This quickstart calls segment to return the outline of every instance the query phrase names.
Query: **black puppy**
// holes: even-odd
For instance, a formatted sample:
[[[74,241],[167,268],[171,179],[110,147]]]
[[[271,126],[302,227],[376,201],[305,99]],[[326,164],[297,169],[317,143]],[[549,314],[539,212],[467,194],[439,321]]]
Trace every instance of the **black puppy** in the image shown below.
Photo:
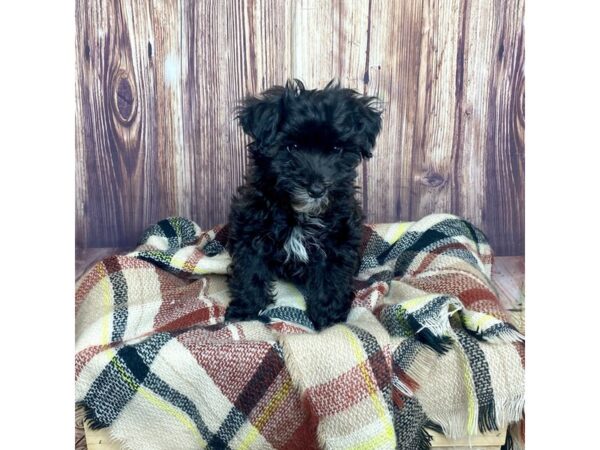
[[[318,329],[346,319],[353,298],[352,282],[360,261],[358,253],[362,235],[362,211],[355,197],[356,169],[362,158],[369,158],[381,125],[380,113],[374,106],[376,98],[363,96],[350,89],[345,89],[332,81],[322,90],[307,90],[301,81],[295,79],[284,86],[271,87],[260,96],[247,98],[237,115],[243,129],[253,140],[249,145],[251,166],[245,182],[233,199],[229,220],[229,249],[232,259],[228,283],[232,298],[225,319],[255,319],[261,310],[273,301],[272,282],[277,278],[293,282],[305,295],[308,315]]]

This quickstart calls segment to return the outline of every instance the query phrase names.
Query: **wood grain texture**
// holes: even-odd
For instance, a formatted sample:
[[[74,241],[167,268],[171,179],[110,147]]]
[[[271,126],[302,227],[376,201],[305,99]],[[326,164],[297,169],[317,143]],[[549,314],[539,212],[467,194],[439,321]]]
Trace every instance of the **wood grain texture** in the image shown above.
[[[150,2],[127,2],[95,0],[76,1],[76,15],[79,31],[77,35],[78,76],[77,89],[77,120],[84,125],[77,128],[77,163],[78,207],[76,211],[78,245],[115,246],[131,245],[135,243],[140,231],[151,221],[178,211],[179,186],[177,161],[173,153],[182,148],[181,130],[178,121],[181,116],[181,83],[176,73],[181,58],[179,50],[179,12],[168,3],[155,5]]]
[[[146,226],[169,215],[188,216],[206,228],[226,221],[231,197],[247,168],[246,140],[234,119],[236,105],[247,93],[255,93],[293,77],[301,78],[308,87],[321,87],[333,77],[364,94],[375,95],[383,100],[384,126],[371,161],[363,163],[358,182],[362,187],[362,199],[368,222],[412,221],[432,212],[449,212],[466,217],[486,233],[498,255],[523,255],[524,251],[524,100],[523,0],[492,2],[485,0],[286,0],[149,0],[131,3],[121,0],[83,0],[76,3],[77,34],[76,121],[76,201],[77,245],[81,247],[132,247]]]

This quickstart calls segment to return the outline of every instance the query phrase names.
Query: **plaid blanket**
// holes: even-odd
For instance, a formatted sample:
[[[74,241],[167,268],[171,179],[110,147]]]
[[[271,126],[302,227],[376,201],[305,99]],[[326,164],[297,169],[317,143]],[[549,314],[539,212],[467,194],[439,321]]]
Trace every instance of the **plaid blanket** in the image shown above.
[[[276,282],[276,301],[254,321],[226,324],[222,320],[229,300],[225,279],[230,258],[226,251],[227,226],[201,231],[194,222],[181,218],[168,218],[147,229],[135,251],[125,256],[112,256],[96,264],[78,281],[76,291],[76,398],[93,427],[109,427],[111,435],[129,449],[312,449],[429,449],[428,427],[455,438],[501,427],[521,418],[524,400],[524,364],[523,337],[508,321],[490,281],[492,252],[483,234],[467,222],[451,215],[430,215],[417,222],[366,226],[361,251],[361,268],[355,280],[356,295],[347,322],[316,333],[305,312],[304,298],[291,283]]]

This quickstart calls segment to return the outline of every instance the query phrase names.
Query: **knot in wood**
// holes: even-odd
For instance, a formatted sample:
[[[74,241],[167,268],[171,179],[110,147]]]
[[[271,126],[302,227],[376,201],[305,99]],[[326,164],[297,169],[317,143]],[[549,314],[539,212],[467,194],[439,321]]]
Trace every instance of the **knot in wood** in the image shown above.
[[[114,83],[114,109],[118,119],[124,124],[131,124],[134,118],[136,111],[136,99],[134,89],[130,80],[126,73],[120,72],[116,78],[116,83]]]
[[[422,177],[421,182],[422,184],[428,187],[436,188],[442,186],[445,182],[445,178],[440,174],[436,172],[428,172]]]

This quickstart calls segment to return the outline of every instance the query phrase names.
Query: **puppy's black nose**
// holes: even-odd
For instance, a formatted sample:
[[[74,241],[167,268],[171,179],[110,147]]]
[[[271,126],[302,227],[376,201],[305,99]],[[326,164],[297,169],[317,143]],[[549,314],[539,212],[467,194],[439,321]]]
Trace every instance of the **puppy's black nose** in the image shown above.
[[[325,188],[324,184],[319,182],[315,182],[309,186],[307,190],[308,190],[309,195],[313,198],[319,198],[323,196],[325,192]]]

